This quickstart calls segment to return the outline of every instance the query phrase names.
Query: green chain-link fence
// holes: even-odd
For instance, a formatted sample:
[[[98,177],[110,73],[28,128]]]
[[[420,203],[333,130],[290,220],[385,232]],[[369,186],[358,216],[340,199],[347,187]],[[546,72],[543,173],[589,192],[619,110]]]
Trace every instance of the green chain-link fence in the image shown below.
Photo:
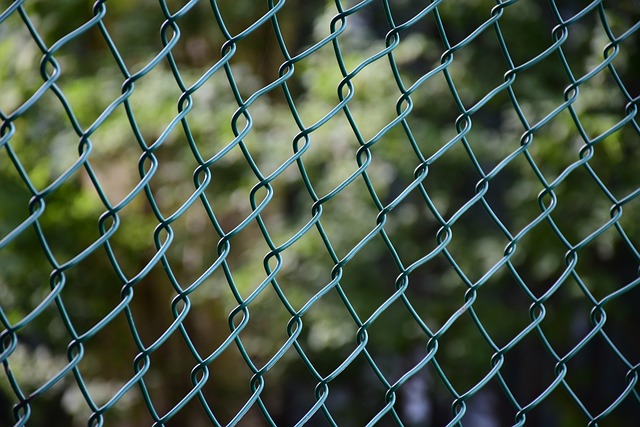
[[[640,87],[640,7],[636,1],[521,0],[361,1],[140,1],[19,0],[0,3],[0,303],[1,338],[0,425],[303,425],[628,426],[640,424],[640,316],[640,129],[637,116]]]

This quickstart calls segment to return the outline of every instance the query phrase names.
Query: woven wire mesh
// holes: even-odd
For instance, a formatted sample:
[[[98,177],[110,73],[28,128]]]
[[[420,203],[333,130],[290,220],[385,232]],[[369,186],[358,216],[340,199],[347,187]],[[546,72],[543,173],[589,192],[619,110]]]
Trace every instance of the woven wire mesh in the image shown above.
[[[638,310],[640,283],[638,162],[640,155],[638,111],[638,3],[489,1],[235,2],[136,2],[24,1],[3,4],[0,15],[1,97],[0,311],[3,376],[0,389],[1,425],[98,425],[630,425],[640,420]]]

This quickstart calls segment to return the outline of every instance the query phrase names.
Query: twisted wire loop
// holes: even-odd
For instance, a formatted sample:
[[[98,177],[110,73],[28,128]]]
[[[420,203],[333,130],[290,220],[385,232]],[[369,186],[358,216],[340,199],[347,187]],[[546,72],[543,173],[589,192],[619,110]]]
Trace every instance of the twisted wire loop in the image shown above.
[[[57,413],[63,425],[584,425],[633,425],[640,412],[638,309],[640,300],[638,87],[640,14],[635,3],[551,1],[543,6],[522,0],[401,2],[378,0],[320,2],[114,1],[14,1],[0,9],[0,119],[0,219],[1,425],[47,425]]]

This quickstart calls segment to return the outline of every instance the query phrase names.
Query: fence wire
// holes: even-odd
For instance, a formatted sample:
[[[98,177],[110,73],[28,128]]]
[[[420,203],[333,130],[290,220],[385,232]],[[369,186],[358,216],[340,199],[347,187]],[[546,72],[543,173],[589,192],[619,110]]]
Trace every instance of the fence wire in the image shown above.
[[[639,15],[637,2],[430,1],[241,2],[106,2],[16,0],[0,12],[1,104],[0,302],[2,381],[0,385],[1,425],[83,425],[633,425],[640,420],[638,305],[640,301],[639,200],[640,127],[638,123]]]

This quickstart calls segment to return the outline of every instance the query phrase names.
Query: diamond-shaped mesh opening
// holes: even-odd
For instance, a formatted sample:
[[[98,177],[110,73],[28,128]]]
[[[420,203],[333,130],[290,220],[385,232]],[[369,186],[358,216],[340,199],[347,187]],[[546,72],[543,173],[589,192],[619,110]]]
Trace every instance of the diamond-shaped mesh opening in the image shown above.
[[[626,75],[626,71],[637,70],[637,60],[638,56],[637,53],[628,53],[628,63],[618,64],[619,61],[614,62],[612,66],[616,71],[618,75],[616,81],[617,85],[633,99],[637,97],[640,93],[640,87],[634,79],[629,79]],[[622,49],[632,43],[631,38],[627,38],[619,44]]]
[[[288,341],[287,324],[289,317],[282,304],[277,304],[277,299],[272,289],[267,288],[252,301],[244,314],[238,314],[233,318],[234,322],[241,330],[238,337],[243,349],[252,364],[259,370],[273,359],[278,360],[281,356],[278,351],[291,347]],[[278,309],[265,310],[261,309],[266,302],[275,307],[281,305]]]
[[[452,389],[460,395],[465,394],[484,379],[490,371],[491,366],[490,362],[493,352],[468,314],[464,313],[456,319],[438,340],[439,350],[435,357],[442,372],[447,379]],[[473,356],[469,357],[468,348],[473,348]]]
[[[549,388],[554,389],[562,386],[556,382],[559,374],[555,371],[556,360],[548,352],[538,337],[538,332],[534,330],[529,333],[516,345],[506,353],[500,371],[503,381],[503,386],[507,387],[514,400],[521,408],[526,407],[547,392]]]
[[[445,325],[446,321],[464,304],[464,296],[468,287],[442,252],[440,252],[430,258],[430,260],[414,269],[409,276],[409,282],[405,293],[409,302],[418,316],[431,330],[431,334],[435,333],[438,329]],[[446,304],[439,304],[438,301],[444,301]]]
[[[496,380],[492,380],[478,393],[465,400],[465,414],[462,420],[463,424],[488,423],[501,422],[499,423],[509,424],[513,423],[512,408],[508,407],[509,404],[500,393],[499,386]]]
[[[51,92],[47,91],[37,102],[13,123],[16,129],[16,136],[11,138],[9,142],[16,158],[26,173],[32,185],[40,191],[52,185],[66,172],[78,164],[79,139],[64,112],[63,107]],[[52,132],[54,136],[51,140],[43,140],[38,131]],[[81,152],[86,153],[86,149],[84,146]],[[57,185],[62,184],[59,180]]]
[[[100,235],[96,223],[101,213],[100,210],[101,202],[90,183],[86,174],[82,169],[70,176],[53,192],[48,196],[44,198],[45,211],[38,219],[39,232],[44,238],[44,245],[48,246],[53,259],[61,265],[70,261],[74,263],[88,254],[87,250],[99,239]],[[56,214],[62,206],[71,206],[75,209],[74,223],[70,224],[64,217]],[[79,236],[71,239],[67,236]],[[46,206],[51,207],[47,211]]]
[[[378,379],[362,354],[360,354],[338,376],[328,384],[327,408],[331,414],[336,423],[340,425],[354,423],[359,425],[365,424],[375,417],[378,412],[385,406],[385,389]],[[358,405],[359,411],[353,411],[354,405]]]
[[[506,46],[510,59],[516,67],[526,63],[540,55],[552,44],[553,40],[551,35],[553,29],[558,23],[552,12],[552,6],[546,3],[535,3],[517,2],[501,10],[502,15],[497,23]]]
[[[339,296],[337,291],[333,290],[324,295],[321,300],[312,305],[303,318],[303,329],[298,344],[319,375],[325,377],[339,367],[357,345],[356,341],[357,325],[344,305],[343,301]]]
[[[395,98],[400,95],[399,91],[391,86],[382,83],[393,80],[393,75],[387,57],[383,57],[369,64],[354,76],[347,80],[347,85],[341,94],[351,97],[348,104],[348,116],[355,126],[354,131],[357,131],[359,138],[366,142],[375,142],[374,137],[379,133],[396,118],[396,105],[391,103],[383,108],[372,109],[371,106],[377,104],[377,100],[381,98]],[[353,69],[347,71],[354,73]]]
[[[632,173],[633,169],[632,164],[640,159],[640,151],[633,149],[633,147],[626,148],[625,145],[620,143],[624,140],[638,140],[638,135],[632,125],[626,125],[618,131],[607,137],[594,148],[594,157],[590,159],[589,164],[597,178],[601,181],[608,191],[616,198],[621,199],[631,193],[637,188],[638,180]],[[605,167],[604,163],[609,161],[613,161],[620,166],[611,170]]]
[[[544,53],[537,62],[532,63],[517,74],[515,79],[511,86],[517,104],[513,107],[520,109],[529,126],[533,127],[541,124],[546,118],[555,116],[560,108],[566,107],[565,90],[571,82],[564,68],[563,63],[556,52],[552,50]],[[537,81],[541,80],[546,83],[542,88],[538,88]]]
[[[468,279],[474,283],[478,281],[504,258],[504,248],[509,241],[495,224],[491,215],[481,207],[480,203],[476,203],[461,216],[452,227],[452,238],[447,250]],[[464,255],[467,251],[472,251],[472,256]],[[470,237],[473,244],[466,243]],[[474,226],[469,226],[471,221]]]
[[[580,295],[574,280],[569,279],[545,304],[545,316],[540,326],[550,346],[560,358],[570,353],[584,340],[589,340],[592,332],[596,327],[591,319],[592,306],[585,298]],[[560,308],[570,304],[571,310]],[[567,325],[563,328],[557,328],[559,324]]]
[[[219,262],[220,258],[216,249],[217,237],[216,231],[209,221],[203,208],[199,204],[197,200],[192,207],[171,224],[174,235],[174,239],[166,252],[166,262],[171,270],[174,279],[184,289],[193,286],[194,291],[201,286],[202,281],[208,279],[211,275],[210,267]],[[189,242],[198,241],[207,251],[194,251],[192,246]]]
[[[227,150],[237,145],[231,124],[231,120],[238,107],[226,76],[220,72],[216,72],[201,83],[191,95],[192,108],[184,119],[188,124],[192,139],[191,143],[195,145],[197,152],[208,165],[213,164],[211,171],[215,171],[215,167],[221,167],[228,164],[229,160],[225,154]],[[247,77],[244,72],[236,72],[233,77],[248,84]],[[179,128],[184,129],[181,122]]]
[[[514,113],[510,107],[509,92],[503,88],[487,100],[480,109],[475,111],[471,117],[472,127],[466,139],[484,172],[488,174],[497,168],[496,173],[504,167],[502,162],[506,162],[508,166],[513,160],[512,156],[520,146],[518,139],[519,135],[508,136],[507,125],[507,116]]]
[[[4,393],[16,393],[15,396],[28,397],[35,401],[38,406],[48,406],[64,411],[60,407],[60,397],[72,384],[72,374],[64,370],[69,362],[65,348],[48,344],[63,341],[68,341],[70,336],[54,305],[50,305],[38,312],[38,316],[15,334],[11,337],[4,329],[2,340],[3,358],[5,356],[3,380],[0,384]],[[51,394],[43,398],[42,390],[51,390]],[[29,368],[36,362],[41,368],[36,370]],[[11,403],[16,405],[20,405],[19,399],[15,398]],[[26,407],[22,406],[23,412]]]
[[[361,177],[357,177],[350,185],[346,187],[335,196],[322,204],[322,213],[320,217],[320,222],[329,241],[339,258],[345,257],[355,246],[360,244],[365,238],[369,238],[370,234],[376,227],[377,210],[366,189],[364,182]],[[361,215],[357,218],[353,217],[350,212],[357,207]],[[350,232],[346,232],[347,228]]]
[[[181,336],[173,334],[159,346],[154,348],[147,359],[141,358],[138,366],[146,370],[143,377],[146,386],[151,400],[159,416],[164,416],[172,412],[173,408],[186,396],[192,388],[192,378],[189,371],[196,365],[195,360]],[[164,374],[167,370],[173,374],[169,376]],[[175,361],[182,361],[176,364]]]
[[[603,329],[613,345],[631,363],[637,363],[640,359],[640,346],[633,342],[628,342],[624,338],[624,334],[620,331],[635,323],[639,317],[636,311],[628,309],[621,299],[617,299],[612,301],[605,306],[605,311],[607,312],[608,320]],[[633,305],[639,300],[640,290],[637,285],[628,292],[620,297],[625,299]],[[612,313],[620,313],[620,316],[611,316]]]
[[[0,89],[3,94],[0,104],[0,108],[4,114],[10,114],[25,104],[31,97],[35,95],[43,83],[40,77],[40,68],[42,53],[38,45],[33,39],[24,23],[18,15],[16,12],[10,15],[3,23],[3,29],[0,33],[3,37],[0,52],[3,61],[7,66],[3,68]],[[13,38],[8,38],[9,33]]]
[[[476,30],[479,29],[489,16],[492,6],[494,6],[491,2],[482,0],[468,4],[469,10],[471,17],[466,17],[466,11],[463,11],[451,4],[445,2],[437,7],[440,17],[440,22],[438,22],[446,34],[450,46],[467,43],[461,43]]]
[[[438,246],[436,235],[439,225],[431,212],[427,208],[418,191],[414,190],[391,211],[385,217],[384,231],[392,246],[388,249],[395,252],[405,267],[436,250]],[[399,271],[393,268],[394,263],[391,257],[385,264],[380,274],[398,275]],[[410,234],[421,237],[417,242],[405,237]]]
[[[102,123],[90,137],[91,146],[88,161],[92,174],[98,182],[97,190],[114,206],[118,206],[128,197],[142,192],[142,188],[135,187],[140,182],[139,161],[141,154],[134,132],[132,131],[123,106],[118,106]],[[115,164],[111,160],[123,153],[127,153],[128,160]]]
[[[116,0],[87,5],[70,0],[51,8],[42,2],[15,2],[0,11],[0,364],[0,425],[258,425],[435,425],[631,425],[638,416],[637,365],[640,349],[633,335],[640,289],[637,164],[638,14],[629,2],[496,2],[473,0],[372,2],[236,1],[168,0],[146,5]]]
[[[570,227],[566,218],[555,215],[553,211],[550,216],[555,224],[563,235],[572,245],[576,245],[580,242],[588,242],[587,238],[595,233],[597,235],[605,231],[600,229],[611,220],[610,211],[612,207],[611,200],[606,197],[597,184],[588,173],[585,168],[578,168],[570,173],[557,188],[555,192],[558,198],[557,210],[566,211],[574,210],[582,215],[575,215]],[[571,193],[567,191],[568,187],[581,189],[581,197],[576,197]]]
[[[429,172],[424,182],[424,187],[434,206],[437,210],[445,219],[449,219],[459,210],[476,194],[475,189],[477,182],[482,178],[475,169],[472,161],[460,140],[457,140],[446,152],[429,166]],[[461,164],[465,165],[465,172],[457,175],[451,167],[452,164]]]
[[[106,318],[112,318],[112,313],[122,300],[121,287],[117,276],[112,270],[104,253],[101,251],[92,253],[76,266],[64,272],[65,285],[60,294],[65,305],[82,307],[67,314],[76,332],[80,335],[87,333],[101,321]],[[96,268],[104,269],[106,277],[112,285],[103,287],[94,287],[86,278]],[[122,305],[116,312],[122,312],[124,307]]]
[[[359,170],[358,157],[364,162],[367,154],[358,154],[361,146],[350,127],[348,122],[341,111],[328,124],[323,126],[309,135],[309,141],[301,140],[298,148],[305,147],[305,151],[300,157],[306,174],[311,185],[318,197],[326,196]],[[324,157],[332,158],[332,162],[317,162]]]
[[[114,419],[126,418],[135,414],[131,410],[136,407],[140,408],[143,402],[135,384],[129,381],[135,376],[130,362],[136,354],[138,350],[130,336],[115,335],[119,329],[127,325],[123,315],[119,315],[110,324],[99,330],[97,334],[82,342],[74,344],[74,354],[81,351],[84,356],[77,360],[75,375],[70,377],[65,384],[65,388],[61,398],[61,403],[64,408],[72,413],[75,419],[86,419],[92,416],[93,407],[107,409]],[[108,355],[115,358],[119,354],[128,355],[118,363],[106,368],[94,363],[99,354]]]
[[[519,285],[517,281],[505,266],[493,274],[489,280],[478,290],[477,297],[473,305],[474,313],[494,346],[501,349],[520,339],[520,333],[530,326],[531,322],[529,311],[532,301]],[[504,322],[505,318],[509,318],[509,322]]]
[[[614,79],[608,69],[604,69],[579,87],[579,94],[572,106],[576,111],[578,120],[586,135],[590,140],[599,142],[605,137],[618,129],[621,123],[628,121],[629,113],[626,109],[627,100],[616,84]]]
[[[312,46],[317,44],[331,34],[330,29],[330,24],[332,19],[338,12],[334,5],[330,7],[326,8],[319,2],[306,2],[303,0],[295,0],[285,3],[283,8],[278,11],[277,16],[279,21],[277,30],[279,30],[283,40],[291,57],[296,57],[304,54]],[[304,4],[308,14],[298,14],[299,7]],[[347,2],[342,2],[343,9],[347,7]]]
[[[192,3],[184,2],[168,8],[171,14],[179,14],[179,18],[174,21],[181,34],[171,52],[171,53],[179,70],[186,69],[193,71],[197,70],[200,77],[220,58],[220,51],[225,40],[222,31],[216,26],[210,26],[211,21],[216,19],[210,5],[200,2]],[[195,82],[191,77],[184,80],[187,86]],[[208,25],[211,31],[203,31]],[[166,34],[171,35],[170,30]]]
[[[493,27],[488,27],[468,44],[453,54],[451,63],[445,67],[456,89],[455,95],[459,97],[464,107],[468,110],[475,106],[490,92],[505,82],[505,74],[509,68],[508,64],[501,53],[500,47]],[[477,55],[490,55],[496,59],[483,68],[482,77],[464,72],[480,60]]]
[[[626,413],[631,412],[637,411],[640,407],[635,399],[632,396],[631,398],[627,397],[627,398],[614,407],[612,411],[607,411],[606,414],[599,423],[599,425],[607,426],[608,427],[612,427],[616,425],[616,423],[625,423],[628,418]]]
[[[563,40],[561,49],[566,60],[575,77],[580,78],[586,71],[587,61],[592,58],[588,55],[583,54],[585,50],[590,50],[600,55],[606,43],[607,36],[604,30],[598,8],[585,3],[582,7],[571,11],[560,11],[564,21],[569,23],[566,27],[566,32],[559,39]],[[580,21],[573,21],[573,17],[580,12]],[[562,34],[558,32],[559,37]],[[579,24],[586,24],[583,26]]]
[[[536,297],[541,297],[551,288],[567,269],[565,258],[567,248],[555,234],[552,227],[545,219],[517,242],[516,249],[512,257],[512,271],[516,279],[524,290]],[[533,269],[527,267],[533,265]]]
[[[96,121],[101,121],[100,117],[122,93],[121,87],[108,77],[101,79],[102,83],[97,86],[95,93],[86,92],[86,85],[94,83],[81,78],[77,78],[75,74],[75,68],[79,66],[75,60],[79,54],[85,56],[88,63],[93,65],[96,69],[88,70],[93,74],[108,76],[123,75],[116,61],[112,59],[103,64],[100,57],[108,53],[108,45],[98,28],[94,26],[80,36],[71,40],[56,51],[55,58],[62,70],[68,70],[69,74],[61,73],[56,81],[56,85],[64,95],[65,102],[69,105],[75,119],[80,127],[86,131],[96,127]],[[109,116],[101,116],[105,119]]]
[[[261,234],[258,225],[254,221],[239,233],[235,235],[230,244],[230,256],[225,260],[227,268],[230,272],[227,278],[230,287],[234,289],[238,292],[241,298],[246,299],[255,291],[260,291],[259,288],[262,283],[267,277],[267,273],[265,270],[263,260],[264,254],[270,251]],[[275,263],[275,259],[271,264],[272,268]]]
[[[263,391],[260,398],[269,414],[277,425],[294,425],[310,411],[316,402],[314,389],[315,385],[315,380],[302,361],[294,348],[290,348],[282,357],[282,361],[287,363],[277,363],[267,372],[260,377],[264,385]],[[292,373],[297,379],[293,385],[285,380]],[[291,401],[296,403],[291,405]]]
[[[632,369],[628,364],[623,362],[616,353],[600,335],[595,335],[572,360],[567,363],[567,373],[565,379],[566,383],[573,391],[575,400],[581,402],[588,411],[595,417],[603,412],[620,396],[626,395],[631,389],[627,390],[629,382],[626,378]],[[591,359],[595,359],[604,367],[596,371],[584,369],[584,364]],[[588,384],[593,381],[598,381],[601,387],[591,389]]]
[[[219,423],[228,424],[251,398],[252,394],[250,383],[252,373],[245,363],[233,342],[230,347],[224,351],[212,362],[207,365],[208,373],[207,379],[202,388],[202,393],[209,409],[215,416]],[[204,419],[200,415],[198,419]]]
[[[11,250],[14,255],[3,260],[2,267],[3,272],[1,289],[3,302],[1,306],[9,324],[13,324],[20,321],[31,312],[38,309],[39,304],[52,293],[52,288],[49,276],[50,274],[49,264],[45,254],[38,250],[36,233],[29,226],[6,246],[7,250]],[[53,292],[51,299],[59,289]],[[54,286],[59,282],[55,280]]]
[[[286,251],[281,254],[281,268],[276,277],[277,283],[279,288],[288,302],[296,310],[300,310],[321,291],[332,282],[331,272],[335,264],[325,249],[321,238],[314,227],[303,235]]]
[[[157,265],[150,269],[147,275],[137,280],[133,288],[133,295],[132,300],[136,301],[140,301],[140,304],[130,304],[129,311],[129,315],[133,321],[137,336],[143,346],[150,346],[163,336],[164,332],[169,329],[173,325],[175,318],[172,313],[171,307],[171,303],[175,296],[170,282],[166,276],[160,274],[162,266]],[[146,305],[143,301],[147,301]]]
[[[154,243],[154,231],[158,224],[155,218],[151,220],[144,214],[149,211],[144,193],[140,193],[134,198],[130,200],[118,214],[117,222],[113,216],[105,217],[104,228],[113,234],[109,240],[112,262],[116,263],[118,271],[128,280],[132,279],[148,266],[153,267],[157,261],[154,257],[157,253],[157,249]],[[136,243],[131,248],[116,243],[126,241],[133,238],[134,234]],[[160,242],[166,241],[166,234],[160,235]],[[137,256],[133,256],[134,252]]]
[[[4,220],[0,229],[0,239],[4,241],[10,233],[20,233],[24,226],[25,222],[36,218],[39,215],[35,212],[30,214],[29,210],[24,206],[28,206],[31,195],[28,187],[24,182],[18,172],[14,170],[12,161],[4,151],[0,156],[0,167],[6,174],[5,184],[1,190],[5,201],[0,208],[0,212]]]
[[[612,293],[633,282],[638,277],[637,262],[629,251],[623,245],[616,230],[612,228],[598,236],[591,244],[580,251],[575,271],[583,282],[583,287],[587,289],[586,294],[591,294],[596,301],[601,301]]]
[[[368,178],[382,202],[386,204],[392,201],[402,193],[414,180],[422,177],[416,178],[416,169],[421,162],[420,150],[416,143],[410,140],[401,125],[396,125],[375,142],[369,151],[371,155],[371,161],[366,170]]]
[[[134,83],[133,90],[127,98],[127,103],[130,110],[130,119],[132,128],[137,129],[140,135],[141,143],[147,146],[158,146],[165,143],[169,144],[175,141],[177,134],[170,133],[173,119],[178,115],[178,102],[181,96],[182,92],[171,75],[162,63]]]
[[[525,419],[527,424],[531,423],[535,425],[547,422],[550,418],[558,422],[567,425],[581,425],[586,423],[588,419],[584,412],[575,402],[571,394],[562,385],[554,389],[544,400],[524,414]],[[518,420],[523,419],[522,415]]]
[[[83,352],[91,356],[81,360],[78,364],[79,369],[85,381],[93,382],[97,384],[110,383],[111,396],[103,393],[95,398],[98,405],[103,405],[135,375],[131,361],[137,354],[139,350],[133,338],[124,334],[118,334],[121,329],[130,327],[124,312],[115,312],[104,327],[92,329],[93,335],[83,334]],[[117,357],[118,354],[125,354],[128,356],[111,366],[102,366],[94,361],[99,354],[108,354],[112,357]]]

